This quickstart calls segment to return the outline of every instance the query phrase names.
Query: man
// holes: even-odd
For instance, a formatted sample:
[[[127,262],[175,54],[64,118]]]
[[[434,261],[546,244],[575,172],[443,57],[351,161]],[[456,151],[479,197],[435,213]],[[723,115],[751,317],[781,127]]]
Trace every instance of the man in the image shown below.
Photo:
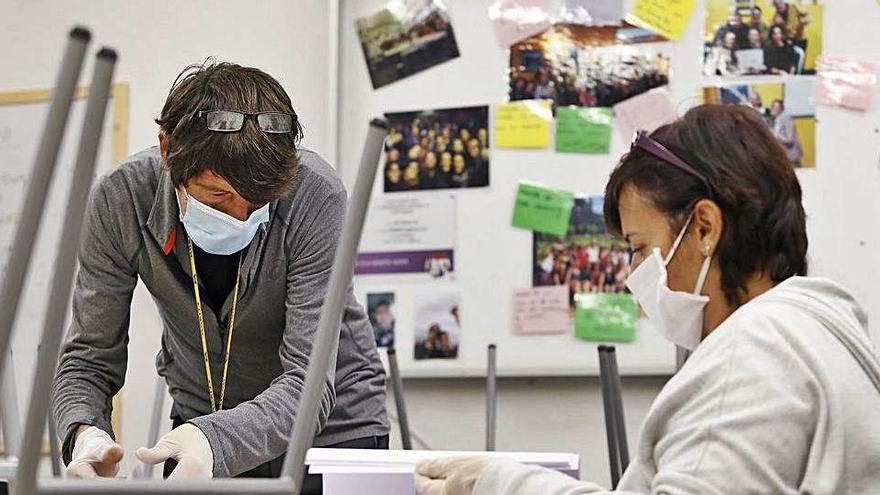
[[[424,161],[424,169],[419,172],[420,189],[433,189],[438,187],[438,183],[440,180],[441,173],[437,170],[437,161],[436,152],[430,151],[426,153]]]
[[[753,109],[760,114],[762,118],[768,125],[772,125],[772,118],[770,114],[770,110],[768,108],[764,107],[760,93],[756,91],[751,91],[748,96],[748,105]]]
[[[751,16],[749,28],[758,30],[759,37],[761,41],[766,40],[769,34],[769,27],[762,19],[762,9],[756,5],[751,8]]]
[[[451,187],[452,163],[452,154],[448,152],[442,152],[441,157],[440,172],[437,177],[437,188],[447,188]]]
[[[288,96],[277,81],[260,70],[225,63],[185,69],[175,82],[158,119],[160,146],[141,151],[99,181],[91,195],[80,252],[71,328],[62,351],[54,388],[54,414],[63,439],[63,455],[69,477],[115,476],[123,449],[111,439],[111,399],[123,385],[126,368],[130,302],[138,277],[152,294],[163,320],[162,348],[155,362],[172,395],[174,428],[152,448],[138,449],[137,458],[152,465],[166,460],[166,474],[180,479],[240,476],[277,477],[301,401],[304,380],[346,207],[346,191],[331,167],[314,152],[296,148],[302,132]],[[349,288],[338,346],[321,401],[315,446],[387,448],[389,426],[385,414],[384,376],[368,319]],[[320,493],[320,479],[308,479],[303,493]]]
[[[810,22],[810,18],[809,14],[802,12],[795,6],[788,3],[784,0],[775,0],[773,2],[778,18],[782,20],[782,26],[784,29],[784,36],[794,45],[806,51],[807,40],[804,37],[806,25]]]
[[[467,144],[467,159],[471,182],[470,185],[475,186],[483,186],[487,185],[489,181],[488,170],[488,162],[482,157],[480,142],[475,138],[471,138]]]

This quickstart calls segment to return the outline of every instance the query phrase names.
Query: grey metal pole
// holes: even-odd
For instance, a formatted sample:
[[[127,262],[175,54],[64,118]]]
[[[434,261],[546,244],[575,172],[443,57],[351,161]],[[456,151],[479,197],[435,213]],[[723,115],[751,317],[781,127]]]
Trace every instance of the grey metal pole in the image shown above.
[[[76,257],[89,190],[94,176],[96,158],[100,141],[117,56],[114,50],[103,48],[97,54],[70,189],[70,193],[54,268],[54,275],[36,368],[22,443],[22,453],[13,494],[19,495],[29,494],[35,491],[40,452],[51,392],[51,384],[56,368],[60,344],[63,335],[76,263]]]
[[[53,477],[57,478],[61,477],[61,455],[56,423],[52,414],[48,414],[48,430],[50,454],[50,460]]]
[[[388,347],[387,352],[389,363],[389,374],[391,379],[393,391],[393,395],[397,412],[399,429],[400,427],[402,445],[404,450],[412,450],[411,437],[408,422],[408,418],[405,403],[405,398],[403,390],[402,378],[400,375],[396,354],[396,350],[392,347]]]
[[[86,48],[91,38],[89,31],[77,26],[70,32],[42,136],[32,170],[10,253],[0,292],[0,362],[6,358],[20,296],[31,257],[33,244],[41,222],[45,202],[64,132]],[[0,374],[4,368],[0,365]]]
[[[622,400],[622,391],[621,378],[619,373],[615,347],[610,345],[607,354],[608,358],[610,383],[612,395],[612,404],[614,407],[615,421],[617,428],[618,447],[621,477],[627,468],[629,463],[628,443],[626,435],[625,418]]]
[[[343,307],[351,283],[356,255],[378,165],[388,127],[384,120],[374,119],[370,124],[343,230],[338,244],[325,298],[322,308],[310,358],[302,397],[282,470],[282,476],[292,477],[295,489],[293,493],[299,494],[305,473],[304,463],[307,450],[312,444],[317,428],[320,400],[324,390],[324,382],[330,369],[330,357],[337,347]]]
[[[486,399],[486,451],[494,451],[496,442],[497,404],[496,354],[496,345],[492,344],[488,346],[487,357],[488,357],[487,370]]]
[[[2,425],[4,444],[4,455],[8,457],[19,455],[21,450],[21,416],[19,412],[16,382],[11,348],[7,355],[4,366],[5,372],[0,379],[0,424]]]
[[[102,478],[89,480],[73,479],[58,479],[50,478],[41,480],[39,486],[39,494],[76,495],[158,495],[178,494],[201,495],[235,494],[236,495],[251,494],[289,495],[294,493],[290,478],[245,478],[181,480]]]
[[[154,393],[154,400],[151,420],[148,432],[147,446],[155,446],[159,439],[159,435],[163,413],[166,389],[166,385],[163,377],[157,376]],[[144,478],[151,478],[153,474],[154,464],[144,464]]]
[[[606,432],[611,479],[612,485],[612,489],[616,488],[620,478],[621,471],[620,467],[617,428],[612,396],[610,375],[611,371],[608,358],[608,346],[600,345],[598,349],[600,365],[600,376]]]

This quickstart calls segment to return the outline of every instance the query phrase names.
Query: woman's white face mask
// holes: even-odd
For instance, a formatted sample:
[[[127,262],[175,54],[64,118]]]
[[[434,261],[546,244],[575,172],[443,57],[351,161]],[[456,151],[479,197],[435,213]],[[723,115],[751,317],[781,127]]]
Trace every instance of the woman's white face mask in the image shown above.
[[[701,294],[711,262],[711,256],[706,256],[699,274],[693,293],[673,291],[668,287],[668,274],[666,268],[677,250],[693,217],[692,213],[679,233],[665,259],[661,255],[660,249],[655,247],[650,256],[646,259],[631,273],[626,282],[627,286],[634,295],[652,323],[665,338],[676,345],[692,351],[700,343],[703,321],[703,310],[710,298]]]

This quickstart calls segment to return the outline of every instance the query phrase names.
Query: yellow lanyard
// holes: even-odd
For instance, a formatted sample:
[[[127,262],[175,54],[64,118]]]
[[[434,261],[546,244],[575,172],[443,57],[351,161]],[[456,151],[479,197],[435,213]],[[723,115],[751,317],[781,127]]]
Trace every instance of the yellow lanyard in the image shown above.
[[[235,320],[242,261],[242,256],[240,253],[236,281],[233,297],[233,304],[230,319],[230,323],[228,331],[221,386],[219,408],[215,402],[215,396],[211,369],[209,358],[202,307],[195,264],[194,253],[191,239],[187,236],[189,254],[200,332],[204,361],[212,412],[216,412],[223,408],[227,378],[228,367],[231,350],[231,345]]]

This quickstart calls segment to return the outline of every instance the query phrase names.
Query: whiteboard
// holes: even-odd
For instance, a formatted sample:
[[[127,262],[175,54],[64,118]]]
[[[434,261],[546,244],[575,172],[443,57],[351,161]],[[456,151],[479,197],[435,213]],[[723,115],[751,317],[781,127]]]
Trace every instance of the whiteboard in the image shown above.
[[[481,376],[485,374],[487,344],[498,344],[498,371],[501,376],[594,375],[599,371],[596,344],[578,340],[572,335],[514,336],[511,329],[511,299],[514,288],[531,286],[532,233],[510,227],[516,183],[523,179],[589,195],[601,195],[609,173],[628,145],[614,129],[609,155],[556,154],[551,146],[542,150],[491,149],[491,187],[457,192],[456,278],[452,281],[416,282],[400,278],[356,277],[355,288],[363,303],[366,293],[394,291],[397,295],[397,352],[403,377]],[[804,203],[808,218],[810,274],[829,277],[849,288],[869,313],[874,343],[879,343],[880,294],[867,274],[880,273],[880,231],[876,219],[880,212],[880,130],[880,92],[875,87],[874,110],[865,114],[834,108],[817,107],[817,168],[797,171],[804,191]],[[374,13],[384,6],[384,0],[342,0],[340,34],[339,168],[348,187],[352,185],[369,119],[390,112],[495,104],[507,101],[508,50],[499,47],[486,12],[492,0],[448,0],[448,8],[460,53],[460,57],[373,91],[354,25],[355,19]],[[425,292],[448,289],[461,291],[461,346],[458,360],[417,362],[412,357],[413,302]],[[880,50],[880,38],[857,34],[872,31],[880,20],[880,8],[873,0],[836,0],[824,3],[824,54],[848,54],[875,60]],[[683,38],[671,45],[671,92],[681,113],[696,103],[700,87],[719,82],[701,75],[702,33],[705,13],[703,2],[699,2]],[[632,344],[616,344],[621,374],[670,374],[674,368],[674,349],[641,321]],[[381,174],[373,195],[380,194]]]
[[[52,183],[50,187],[28,274],[20,301],[11,344],[15,368],[20,414],[26,414],[35,367],[38,346],[42,333],[56,254],[59,249],[59,239],[86,105],[86,88],[79,88],[69,113],[67,129],[62,142]],[[29,178],[49,107],[49,90],[0,93],[0,192],[0,269],[4,273]],[[126,153],[127,125],[127,101],[128,87],[123,84],[115,84],[107,107],[96,164],[96,177],[108,172]],[[114,422],[118,432],[118,416]]]

